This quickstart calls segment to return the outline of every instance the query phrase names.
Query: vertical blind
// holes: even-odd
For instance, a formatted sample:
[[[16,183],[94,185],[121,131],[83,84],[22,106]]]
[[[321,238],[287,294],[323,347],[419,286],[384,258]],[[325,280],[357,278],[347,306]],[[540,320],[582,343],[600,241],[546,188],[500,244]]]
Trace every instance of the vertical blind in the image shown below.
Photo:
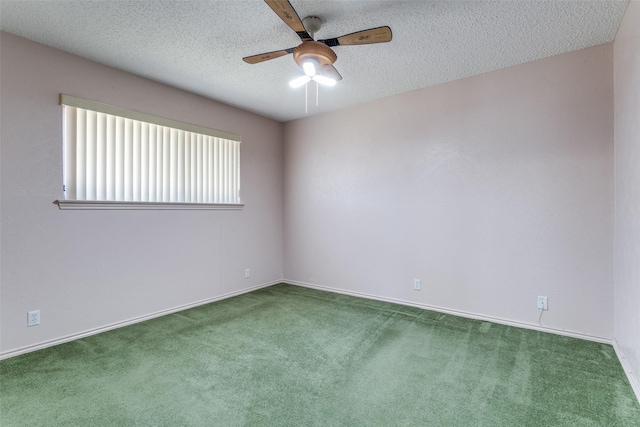
[[[191,131],[65,104],[63,99],[64,129],[64,191],[66,200],[198,203],[225,204],[240,204],[240,141]]]

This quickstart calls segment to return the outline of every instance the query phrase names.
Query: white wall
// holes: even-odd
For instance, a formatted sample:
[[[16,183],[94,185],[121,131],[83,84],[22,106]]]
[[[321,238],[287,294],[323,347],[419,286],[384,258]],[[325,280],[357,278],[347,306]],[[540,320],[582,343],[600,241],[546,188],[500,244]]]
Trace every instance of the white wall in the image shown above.
[[[1,308],[0,351],[6,355],[25,347],[242,290],[279,280],[282,276],[282,124],[277,122],[73,56],[2,32],[0,41],[1,139]],[[61,211],[51,202],[61,197],[62,168],[61,111],[58,101],[60,92],[242,135],[241,154],[242,197],[246,205],[243,211]],[[41,309],[42,325],[26,328],[27,311]],[[252,278],[244,279],[244,268],[251,268]]]
[[[607,338],[613,337],[613,94],[612,43],[357,106],[353,108],[285,123],[284,277],[291,282],[460,311],[499,319],[538,324],[537,295],[549,297],[549,309],[542,317],[542,326]],[[422,291],[413,291],[413,278],[422,279]]]
[[[614,307],[615,319],[615,338],[626,359],[627,369],[631,369],[634,386],[640,400],[640,2],[630,1],[614,42],[615,114],[615,184],[616,188],[615,203],[615,303]]]

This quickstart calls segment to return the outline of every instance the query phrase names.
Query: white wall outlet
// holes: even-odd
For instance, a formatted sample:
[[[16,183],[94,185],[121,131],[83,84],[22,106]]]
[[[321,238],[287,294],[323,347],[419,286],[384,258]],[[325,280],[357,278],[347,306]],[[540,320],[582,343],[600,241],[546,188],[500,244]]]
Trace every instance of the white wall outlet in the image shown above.
[[[245,270],[245,278],[250,278],[251,274],[250,269],[248,268],[246,269]]]
[[[28,321],[27,325],[28,327],[35,326],[40,324],[40,310],[36,310],[34,311],[29,311],[28,314]]]
[[[421,290],[421,280],[419,279],[414,279],[414,283],[413,281],[414,286],[414,290]]]
[[[545,296],[538,296],[537,301],[537,303],[538,309],[543,310],[548,310],[547,297]]]

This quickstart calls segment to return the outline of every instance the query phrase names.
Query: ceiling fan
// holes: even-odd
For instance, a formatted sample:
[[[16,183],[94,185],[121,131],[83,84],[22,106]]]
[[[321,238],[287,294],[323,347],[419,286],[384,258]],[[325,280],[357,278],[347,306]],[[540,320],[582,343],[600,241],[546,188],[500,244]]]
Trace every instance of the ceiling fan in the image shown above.
[[[378,27],[344,35],[340,37],[315,41],[313,36],[320,28],[323,22],[317,17],[306,17],[302,21],[288,0],[264,0],[269,6],[289,27],[295,31],[302,41],[297,47],[274,51],[246,57],[242,59],[251,65],[273,59],[293,53],[293,58],[297,65],[303,69],[304,75],[289,82],[292,87],[299,87],[312,80],[318,83],[331,86],[343,78],[333,65],[337,59],[337,55],[331,48],[336,46],[359,45],[387,42],[392,39],[391,29],[387,26]]]

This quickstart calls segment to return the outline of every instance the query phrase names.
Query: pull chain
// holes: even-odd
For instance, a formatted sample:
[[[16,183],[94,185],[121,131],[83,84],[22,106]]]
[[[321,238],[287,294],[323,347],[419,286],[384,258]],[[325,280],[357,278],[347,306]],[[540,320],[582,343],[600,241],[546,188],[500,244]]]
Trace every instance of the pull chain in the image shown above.
[[[308,80],[305,84],[305,114],[308,114],[308,87],[309,83]],[[316,102],[315,104],[317,108],[319,105],[319,84],[316,80]]]

